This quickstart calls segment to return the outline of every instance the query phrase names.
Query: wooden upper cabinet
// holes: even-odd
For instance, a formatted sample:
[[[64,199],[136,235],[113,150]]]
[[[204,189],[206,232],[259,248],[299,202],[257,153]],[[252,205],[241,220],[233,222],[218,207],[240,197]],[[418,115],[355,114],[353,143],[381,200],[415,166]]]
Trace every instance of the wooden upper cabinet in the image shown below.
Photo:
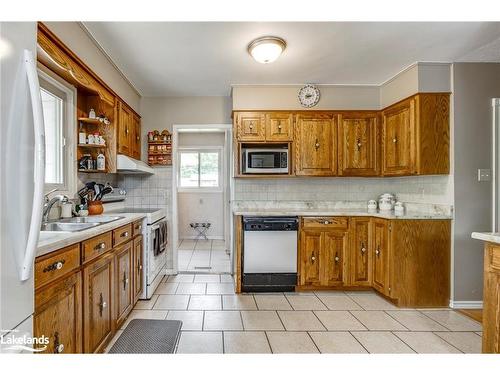
[[[351,277],[350,284],[356,286],[371,286],[372,282],[372,265],[371,267],[373,253],[372,249],[371,232],[371,219],[363,217],[354,217],[350,219],[351,241],[349,250],[350,268]]]
[[[389,221],[382,219],[373,219],[373,236],[374,256],[373,265],[373,287],[380,292],[387,295],[389,294],[389,242]]]
[[[113,264],[114,256],[110,253],[93,263],[83,268],[83,286],[84,326],[84,352],[88,353],[101,352],[113,333],[113,324],[115,315],[113,309],[114,277],[114,268]]]
[[[352,176],[377,176],[379,173],[379,158],[378,154],[379,150],[378,130],[379,126],[378,113],[351,112],[353,113],[344,113],[339,115],[338,130],[338,169],[339,175]]]
[[[235,119],[237,128],[237,137],[238,141],[247,141],[254,142],[265,141],[265,114],[258,112],[238,112]]]
[[[133,118],[133,114],[131,110],[128,106],[121,102],[119,102],[118,107],[118,153],[131,156],[132,154],[132,138]]]
[[[265,137],[266,141],[279,141],[288,142],[293,140],[293,115],[289,113],[284,113],[279,112],[275,113],[270,113],[266,114],[265,121]]]
[[[296,175],[303,176],[332,176],[336,174],[337,167],[336,160],[336,131],[334,118],[330,115],[319,114],[305,115],[300,114],[296,116],[295,127],[295,154],[296,160],[295,169]]]
[[[433,93],[431,94],[418,94],[386,109],[382,113],[382,174],[386,176],[410,175],[449,174],[450,137],[449,122],[449,93]]]
[[[299,266],[300,277],[299,281],[301,285],[320,285],[322,277],[320,266],[320,257],[323,237],[321,231],[309,230],[305,230],[301,232],[300,243],[300,268]]]
[[[35,294],[35,308],[33,328],[35,337],[40,337],[43,335],[49,338],[49,342],[46,350],[41,353],[48,354],[53,353],[57,354],[62,353],[82,353],[82,306],[81,273],[79,272],[71,275],[42,289],[37,290]]]
[[[141,157],[141,120],[139,116],[135,114],[132,115],[131,138],[131,157],[140,161]]]
[[[414,139],[415,131],[415,99],[410,99],[383,112],[383,128],[382,135],[383,157],[383,175],[408,175],[416,173],[415,164],[415,143]]]
[[[332,230],[323,232],[324,239],[323,237],[324,244],[321,261],[323,272],[323,278],[322,285],[327,286],[340,286],[344,284],[344,270],[347,263],[348,235],[347,231],[339,230]]]

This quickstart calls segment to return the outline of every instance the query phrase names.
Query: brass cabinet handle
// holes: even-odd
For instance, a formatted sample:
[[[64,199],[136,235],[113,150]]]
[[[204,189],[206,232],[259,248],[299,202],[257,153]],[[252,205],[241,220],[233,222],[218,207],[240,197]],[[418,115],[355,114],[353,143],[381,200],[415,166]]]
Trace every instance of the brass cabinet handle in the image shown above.
[[[126,287],[129,282],[129,280],[126,275],[126,271],[124,271],[123,276],[123,289],[125,292],[126,288]]]
[[[362,255],[363,253],[363,256],[366,251],[365,245],[363,242],[361,245],[361,250],[360,248]]]
[[[327,220],[325,220],[324,223],[326,225],[330,224],[331,223]]]
[[[136,136],[136,140],[139,141],[140,139],[140,137],[138,136]]]
[[[359,151],[361,148],[362,144],[360,139],[357,139],[357,150]]]
[[[336,253],[335,256],[334,260],[336,264],[337,263],[338,263],[340,259],[340,256],[339,258],[338,253]]]
[[[57,261],[43,269],[43,273],[50,272],[62,269],[64,264],[65,264],[65,260],[64,259],[62,260]]]
[[[250,122],[249,129],[253,129],[253,122]]]
[[[129,130],[127,127],[125,130],[125,134],[128,135],[129,134]]]
[[[319,149],[320,145],[319,141],[318,140],[317,138],[315,141],[315,146],[316,150]]]
[[[59,354],[63,352],[65,348],[63,344],[59,342],[59,332],[56,331],[54,334],[54,351],[52,351],[56,354]]]
[[[380,247],[378,246],[375,252],[378,258],[380,256],[381,250],[380,252]]]
[[[96,250],[102,250],[106,248],[106,246],[105,242],[102,242],[100,243],[93,248]]]
[[[137,267],[138,271],[141,271],[142,270],[142,266],[139,260],[137,262]]]
[[[315,254],[313,251],[311,258],[311,262],[314,263],[316,259]]]
[[[128,237],[129,234],[127,230],[126,232],[123,233],[119,236],[122,237]]]
[[[103,295],[104,294],[100,293],[99,311],[100,317],[104,316],[103,315],[103,310],[107,307],[107,303],[104,300]]]
[[[396,137],[392,139],[392,142],[395,143],[397,142],[397,138]]]

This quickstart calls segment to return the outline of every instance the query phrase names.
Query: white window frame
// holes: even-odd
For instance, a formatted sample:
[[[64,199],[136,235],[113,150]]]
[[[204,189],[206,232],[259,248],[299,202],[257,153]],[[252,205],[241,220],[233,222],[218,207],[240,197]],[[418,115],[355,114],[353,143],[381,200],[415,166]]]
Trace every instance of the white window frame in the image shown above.
[[[58,188],[56,194],[64,194],[72,198],[76,193],[77,188],[76,181],[76,102],[76,88],[60,78],[52,75],[39,68],[38,75],[43,89],[43,81],[53,86],[64,93],[65,97],[63,101],[63,127],[62,131],[63,143],[63,151],[62,155],[63,167],[63,182],[60,184],[46,183],[44,188],[45,192]]]
[[[186,147],[180,146],[178,149],[177,154],[179,162],[177,168],[177,174],[178,178],[177,185],[178,186],[177,191],[180,192],[201,192],[210,193],[208,192],[218,193],[223,192],[225,184],[224,178],[223,167],[224,159],[223,155],[224,147],[222,146],[206,146]],[[219,187],[181,187],[181,175],[180,171],[181,165],[180,161],[181,159],[180,155],[184,152],[195,152],[199,153],[204,152],[218,152],[218,157]]]

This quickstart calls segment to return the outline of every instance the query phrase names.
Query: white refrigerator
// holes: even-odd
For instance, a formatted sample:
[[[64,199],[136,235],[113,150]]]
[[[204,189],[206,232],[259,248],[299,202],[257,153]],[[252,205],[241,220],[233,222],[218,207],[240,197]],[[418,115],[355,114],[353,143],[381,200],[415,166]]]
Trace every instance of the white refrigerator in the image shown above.
[[[34,296],[34,286],[33,267],[40,228],[44,181],[44,130],[42,108],[36,66],[36,39],[37,27],[36,22],[1,22],[0,27],[0,85],[1,89],[0,104],[1,121],[0,134],[0,302],[0,352],[8,353],[30,351],[30,342],[33,330]]]

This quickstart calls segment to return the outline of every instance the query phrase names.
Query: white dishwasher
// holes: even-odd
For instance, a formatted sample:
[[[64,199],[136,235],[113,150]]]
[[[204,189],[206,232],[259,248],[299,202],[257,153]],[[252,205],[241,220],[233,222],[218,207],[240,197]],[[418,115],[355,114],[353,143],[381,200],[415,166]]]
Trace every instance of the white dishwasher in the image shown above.
[[[297,253],[298,217],[243,217],[243,253],[242,262],[243,266],[242,291],[249,292],[294,291],[297,280]]]

